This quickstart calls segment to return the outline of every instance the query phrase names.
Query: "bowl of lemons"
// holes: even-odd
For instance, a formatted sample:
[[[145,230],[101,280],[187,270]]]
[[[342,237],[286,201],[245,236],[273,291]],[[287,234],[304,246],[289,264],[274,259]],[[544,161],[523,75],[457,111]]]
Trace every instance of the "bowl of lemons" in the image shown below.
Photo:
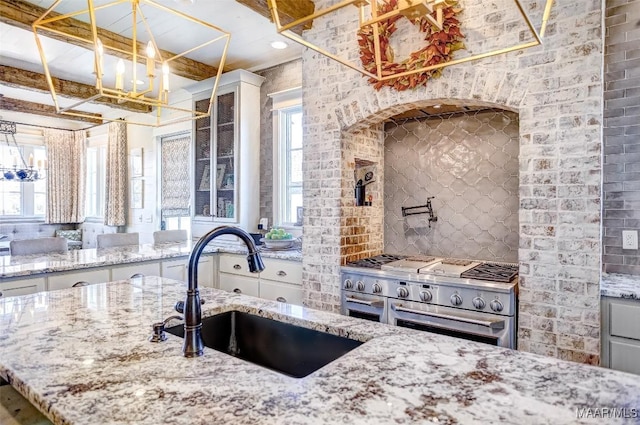
[[[274,228],[264,235],[266,236],[260,240],[266,247],[270,249],[288,249],[293,245],[294,241],[293,235],[280,228]]]

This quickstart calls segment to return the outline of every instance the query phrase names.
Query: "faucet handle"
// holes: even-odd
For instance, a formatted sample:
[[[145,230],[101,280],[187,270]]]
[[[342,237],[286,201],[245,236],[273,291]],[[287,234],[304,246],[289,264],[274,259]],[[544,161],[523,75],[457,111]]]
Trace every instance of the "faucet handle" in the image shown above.
[[[150,342],[158,342],[165,341],[167,338],[165,332],[165,327],[168,322],[175,319],[179,320],[183,320],[183,317],[176,315],[174,315],[167,318],[161,322],[157,322],[152,325],[153,330],[153,334],[149,339]]]
[[[179,313],[184,314],[184,308],[185,302],[183,301],[179,301],[175,303],[174,309]],[[201,306],[205,304],[205,300],[201,298],[200,302]]]

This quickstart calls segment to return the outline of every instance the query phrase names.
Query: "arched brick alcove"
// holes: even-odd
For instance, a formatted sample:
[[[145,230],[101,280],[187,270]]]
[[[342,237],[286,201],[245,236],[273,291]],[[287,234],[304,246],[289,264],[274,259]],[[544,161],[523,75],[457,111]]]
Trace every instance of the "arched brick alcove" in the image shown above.
[[[340,267],[346,255],[343,248],[347,242],[368,244],[365,253],[382,250],[382,240],[372,230],[367,241],[358,239],[362,227],[381,227],[382,215],[375,206],[367,211],[354,209],[353,186],[355,159],[382,156],[383,122],[398,113],[436,103],[458,103],[498,107],[518,113],[520,130],[520,185],[519,232],[520,294],[518,349],[589,363],[597,363],[599,359],[600,210],[602,122],[602,55],[600,34],[601,10],[596,6],[578,10],[568,4],[556,6],[550,23],[568,30],[549,32],[543,46],[468,64],[446,68],[441,78],[430,81],[427,87],[399,92],[386,88],[376,92],[360,74],[310,50],[303,54],[304,162],[304,206],[303,281],[306,305],[338,312],[340,300]],[[308,32],[308,38],[341,45],[346,54],[354,54],[355,43],[347,45],[347,34],[339,31],[347,16],[335,16]]]

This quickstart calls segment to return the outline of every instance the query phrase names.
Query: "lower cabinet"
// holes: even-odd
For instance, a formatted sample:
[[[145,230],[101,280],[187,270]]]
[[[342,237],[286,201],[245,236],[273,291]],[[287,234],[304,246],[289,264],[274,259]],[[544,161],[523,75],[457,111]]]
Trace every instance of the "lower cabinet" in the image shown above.
[[[219,274],[219,288],[227,291],[257,297],[259,296],[259,282],[258,278],[244,276],[221,272]]]
[[[602,366],[631,373],[640,374],[640,300],[633,300],[604,297],[601,302],[602,326]]]
[[[302,305],[303,297],[303,291],[301,285],[293,285],[275,281],[266,280],[260,279],[259,296],[262,298],[291,304]]]
[[[44,277],[37,278],[19,279],[3,282],[0,285],[0,298],[7,297],[24,295],[44,291],[46,290],[46,282]]]
[[[48,290],[56,290],[70,288],[75,285],[101,283],[111,281],[110,270],[107,268],[98,268],[96,269],[88,269],[80,271],[53,274],[48,276]]]
[[[160,262],[141,262],[139,263],[132,263],[125,266],[116,266],[111,268],[111,280],[125,280],[137,277],[154,276],[160,276]]]
[[[184,258],[174,260],[170,260],[162,261],[161,270],[161,275],[162,277],[176,280],[184,282],[188,282],[188,259]],[[215,263],[213,255],[201,256],[198,263],[198,287],[215,287],[216,279],[214,263]]]
[[[247,268],[246,257],[242,255],[228,254],[219,254],[219,271],[218,275],[219,289],[286,303],[301,305],[303,300],[302,279],[302,267],[301,262],[268,258],[263,258],[265,269],[259,274],[250,273]]]

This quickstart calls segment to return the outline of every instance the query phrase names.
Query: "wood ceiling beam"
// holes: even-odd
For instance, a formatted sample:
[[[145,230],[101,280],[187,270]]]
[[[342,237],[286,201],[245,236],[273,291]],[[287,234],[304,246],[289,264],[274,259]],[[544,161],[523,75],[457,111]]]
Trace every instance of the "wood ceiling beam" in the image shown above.
[[[313,14],[315,10],[315,4],[310,0],[277,0],[277,6],[281,23],[283,25]],[[239,3],[251,9],[273,22],[268,0],[235,0]],[[304,24],[304,28],[298,27],[292,29],[293,32],[301,34],[303,29],[306,30],[312,28],[312,20]]]
[[[32,31],[32,23],[45,13],[46,9],[37,6],[22,0],[1,0],[0,5],[0,22],[27,30]],[[171,61],[171,73],[191,80],[200,81],[215,76],[217,72],[217,68],[185,57],[181,57]],[[129,55],[112,49],[117,49],[127,52],[131,52],[132,40],[110,31],[98,27],[98,36],[108,50],[108,54],[130,61]],[[69,33],[86,40],[92,40],[91,28],[89,24],[73,18],[68,18],[46,24],[47,26],[58,31]],[[66,37],[58,33],[43,30],[39,30],[39,34],[70,44],[93,50],[93,45],[73,38]],[[177,54],[160,49],[162,57],[169,58]],[[143,43],[138,42],[138,51],[144,52],[146,47]],[[48,17],[60,16],[59,12],[51,12]],[[146,59],[140,56],[138,62],[144,64]]]
[[[70,110],[71,113],[79,113],[86,116],[61,115],[57,113],[55,107],[47,105],[10,98],[4,96],[0,96],[0,109],[17,112],[27,113],[36,115],[53,117],[85,122],[93,124],[103,124],[102,115]],[[96,118],[90,118],[89,116],[94,117]]]
[[[0,83],[11,87],[29,90],[41,93],[50,93],[48,85],[46,81],[45,75],[8,66],[0,65]],[[77,99],[86,99],[98,93],[94,86],[56,78],[52,78],[53,85],[58,95],[66,98]],[[139,113],[148,113],[152,111],[152,106],[142,104],[135,102],[127,102],[119,103],[117,99],[102,97],[95,99],[92,103],[105,105],[111,107]]]

